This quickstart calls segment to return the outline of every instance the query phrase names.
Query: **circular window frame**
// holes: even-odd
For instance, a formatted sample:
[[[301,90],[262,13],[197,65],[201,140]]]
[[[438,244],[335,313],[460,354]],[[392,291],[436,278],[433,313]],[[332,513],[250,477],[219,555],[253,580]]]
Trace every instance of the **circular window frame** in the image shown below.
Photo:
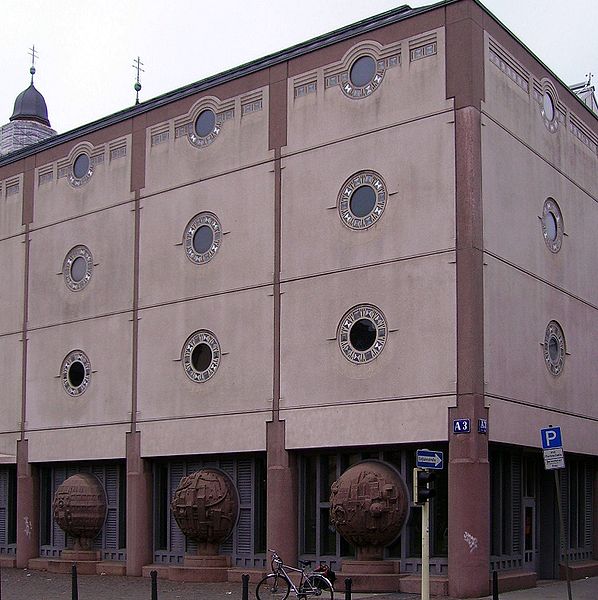
[[[376,91],[383,81],[386,69],[384,60],[378,59],[371,52],[363,52],[353,58],[348,68],[343,75],[342,79],[341,88],[344,95],[351,99],[360,99],[368,97]],[[376,65],[375,73],[372,79],[366,84],[362,86],[357,86],[352,83],[350,77],[351,70],[357,61],[366,56],[371,57],[374,61]]]
[[[339,216],[341,221],[347,228],[357,231],[367,230],[378,222],[382,216],[386,207],[388,199],[388,190],[385,182],[380,174],[372,170],[363,170],[354,174],[345,181],[339,192],[337,199],[337,207]],[[373,209],[366,215],[362,217],[356,216],[351,210],[351,198],[354,192],[363,186],[368,186],[373,189],[376,195],[376,202]]]
[[[91,156],[87,151],[83,150],[76,153],[69,166],[68,181],[71,186],[76,188],[81,186],[87,183],[93,175],[94,171],[94,167]],[[75,162],[83,155],[87,156],[89,162],[89,166],[87,171],[85,175],[81,177],[77,177],[75,174],[74,169]]]
[[[60,376],[63,389],[70,397],[77,397],[82,395],[89,387],[92,373],[90,360],[83,350],[72,350],[64,359],[61,366]],[[70,370],[73,364],[78,362],[83,365],[84,373],[82,383],[75,387],[71,382],[69,375]]]
[[[188,138],[190,144],[197,148],[203,148],[208,146],[213,143],[220,133],[222,128],[223,120],[223,115],[219,113],[212,106],[202,106],[195,114],[189,127]],[[215,123],[213,129],[206,136],[200,136],[196,131],[196,123],[202,113],[208,110],[213,112]]]
[[[552,253],[557,253],[561,248],[564,235],[564,227],[562,213],[558,204],[553,198],[547,198],[544,203],[541,217],[540,218],[541,221],[542,235],[546,245]],[[554,239],[551,239],[549,233],[548,228],[546,224],[546,220],[550,214],[554,217],[556,228],[556,235]]]
[[[376,359],[381,353],[385,347],[388,336],[388,326],[386,318],[381,310],[377,307],[371,304],[359,304],[348,310],[343,316],[337,328],[337,340],[341,353],[345,359],[354,364],[366,364]],[[366,350],[361,351],[356,349],[351,343],[350,338],[351,329],[357,322],[363,320],[369,320],[374,324],[376,331],[376,338],[373,344]]]
[[[183,245],[187,258],[193,263],[197,265],[205,264],[211,261],[218,251],[221,245],[223,235],[222,226],[219,219],[214,213],[208,212],[202,212],[193,217],[186,226],[183,236]],[[213,238],[210,248],[205,252],[201,253],[197,252],[193,243],[195,234],[201,226],[207,226],[212,230]]]
[[[210,330],[202,329],[194,332],[186,339],[181,352],[181,360],[185,373],[190,380],[195,383],[202,383],[207,381],[213,377],[219,366],[222,356],[219,342],[215,335]],[[206,344],[211,350],[212,354],[212,358],[208,367],[202,371],[197,371],[193,365],[192,360],[192,355],[195,348],[201,344]]]
[[[89,248],[83,245],[77,245],[68,252],[63,262],[62,272],[65,284],[70,291],[78,292],[82,290],[88,285],[93,273],[93,257]],[[86,267],[86,272],[84,276],[81,280],[77,281],[72,277],[72,266],[77,258],[81,258],[85,261]]]
[[[558,96],[555,88],[548,80],[544,80],[542,87],[542,95],[538,98],[540,111],[545,127],[552,133],[555,133],[559,127],[559,114],[557,106],[558,104]],[[551,119],[549,119],[545,106],[546,97],[550,99],[553,114]]]
[[[544,362],[549,373],[556,377],[560,376],[564,369],[566,354],[566,343],[564,334],[561,326],[557,321],[551,320],[548,324],[545,333],[543,347]],[[550,344],[551,340],[556,340],[558,349],[558,355],[555,360],[550,354]]]

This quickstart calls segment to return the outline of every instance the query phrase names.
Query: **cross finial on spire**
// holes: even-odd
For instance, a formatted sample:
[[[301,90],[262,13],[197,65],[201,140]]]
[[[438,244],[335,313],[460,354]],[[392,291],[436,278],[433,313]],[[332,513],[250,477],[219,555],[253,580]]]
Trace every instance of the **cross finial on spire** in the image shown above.
[[[32,58],[32,61],[30,69],[31,79],[31,84],[33,84],[33,77],[36,71],[34,64],[35,63],[35,59],[38,58],[38,54],[36,50],[34,45],[29,49],[30,51],[29,53]]]
[[[136,92],[136,100],[135,104],[139,104],[139,92],[141,89],[140,76],[140,72],[145,72],[141,65],[145,64],[140,61],[139,55],[134,61],[133,68],[136,69],[136,81],[134,85],[134,88]]]

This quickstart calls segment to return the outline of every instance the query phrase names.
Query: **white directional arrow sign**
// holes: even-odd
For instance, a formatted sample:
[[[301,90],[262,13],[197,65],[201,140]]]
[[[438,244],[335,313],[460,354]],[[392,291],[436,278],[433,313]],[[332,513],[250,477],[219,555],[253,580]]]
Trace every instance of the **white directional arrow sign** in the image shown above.
[[[432,469],[439,470],[443,469],[443,452],[439,451],[433,451],[425,449],[421,449],[416,451],[416,466],[420,468]]]

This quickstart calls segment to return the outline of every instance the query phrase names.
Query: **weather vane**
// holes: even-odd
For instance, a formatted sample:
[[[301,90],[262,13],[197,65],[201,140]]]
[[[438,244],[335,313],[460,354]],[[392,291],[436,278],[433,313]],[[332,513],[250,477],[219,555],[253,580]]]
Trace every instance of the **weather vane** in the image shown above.
[[[32,59],[32,63],[30,68],[31,80],[31,84],[33,84],[33,77],[36,71],[34,64],[35,63],[35,59],[38,58],[38,54],[36,50],[34,45],[28,50],[30,50],[29,54],[31,55]]]
[[[132,66],[136,71],[136,81],[134,85],[134,88],[136,92],[136,100],[135,104],[139,104],[139,92],[142,87],[140,81],[140,72],[145,72],[141,67],[144,63],[140,62],[140,58],[138,55],[137,59],[134,59],[134,63]]]

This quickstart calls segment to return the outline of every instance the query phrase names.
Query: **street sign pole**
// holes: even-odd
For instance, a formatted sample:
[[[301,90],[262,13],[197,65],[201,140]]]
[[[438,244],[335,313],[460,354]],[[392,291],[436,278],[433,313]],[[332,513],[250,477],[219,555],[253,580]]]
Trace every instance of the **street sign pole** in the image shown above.
[[[430,574],[429,564],[430,560],[429,543],[429,501],[426,501],[422,506],[422,558],[421,598],[421,600],[429,600],[430,596],[430,584],[429,580]]]
[[[554,472],[559,519],[560,529],[560,533],[559,554],[562,546],[564,546],[564,560],[566,575],[568,598],[568,600],[572,600],[571,584],[570,579],[568,553],[568,546],[565,534],[565,530],[563,518],[562,504],[559,472],[556,468]]]

